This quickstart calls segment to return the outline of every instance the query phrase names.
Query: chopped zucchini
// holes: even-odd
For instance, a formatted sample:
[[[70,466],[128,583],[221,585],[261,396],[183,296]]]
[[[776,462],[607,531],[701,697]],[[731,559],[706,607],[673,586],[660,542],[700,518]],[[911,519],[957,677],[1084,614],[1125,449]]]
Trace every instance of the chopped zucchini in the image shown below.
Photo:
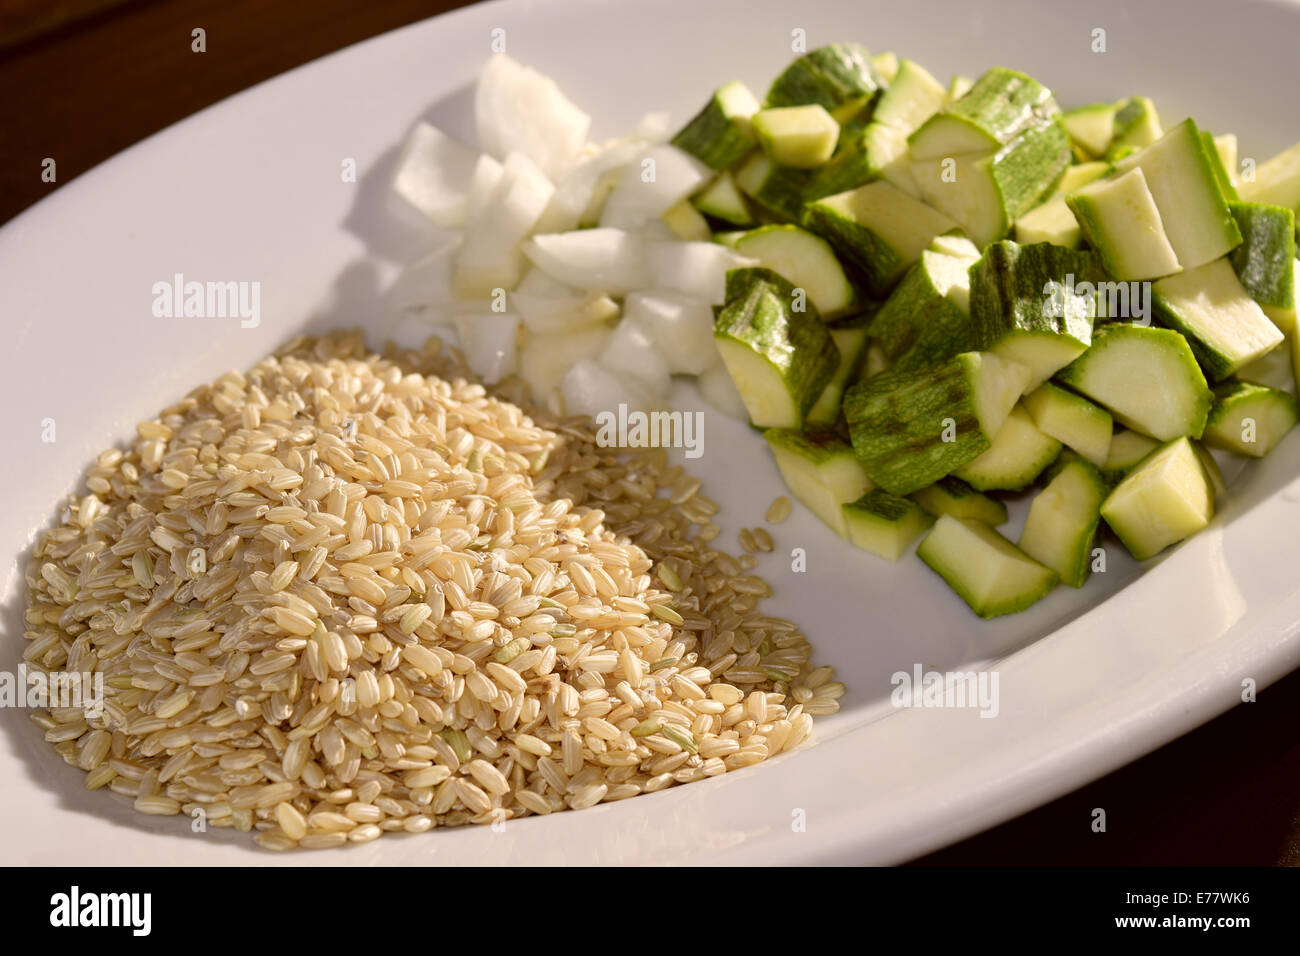
[[[1300,304],[1300,292],[1297,292],[1295,299],[1290,307],[1262,306],[1265,313],[1286,336],[1294,336],[1297,329],[1297,304]],[[1293,276],[1293,288],[1300,291],[1300,258],[1292,262]],[[1296,244],[1300,247],[1300,241]]]
[[[991,153],[976,153],[921,159],[912,164],[911,171],[924,200],[959,223],[976,244],[982,247],[1006,235],[1016,219],[1051,194],[1071,161],[1068,138],[1058,120],[1033,128]]]
[[[1109,489],[1095,466],[1081,459],[1073,459],[1060,467],[1045,488],[1034,497],[1018,545],[1022,551],[1057,573],[1062,583],[1077,588],[1083,585],[1089,572],[1093,546],[1100,521],[1100,509]]]
[[[1067,111],[1062,116],[1063,124],[1072,141],[1083,149],[1090,157],[1101,157],[1105,155],[1114,135],[1116,114],[1118,109],[1115,104],[1105,104],[1097,103]]]
[[[1193,441],[1192,446],[1202,466],[1214,496],[1216,502],[1226,493],[1227,487],[1217,462],[1213,455],[1201,442]]]
[[[1076,218],[1066,202],[1065,196],[1108,174],[1112,168],[1106,162],[1089,162],[1070,167],[1066,170],[1053,196],[1016,219],[1014,229],[1016,240],[1023,244],[1045,242],[1071,249],[1078,247],[1083,237]]]
[[[969,306],[969,260],[926,250],[882,306],[871,325],[871,336],[880,346],[888,361],[901,370],[933,365],[972,348]]]
[[[890,50],[879,54],[871,55],[870,60],[871,66],[880,80],[892,86],[900,67],[900,61],[897,55]]]
[[[703,109],[672,139],[672,144],[695,157],[714,170],[722,170],[736,162],[754,148],[756,141],[749,119],[761,108],[759,102],[744,84],[737,80],[720,87]]]
[[[1116,323],[1095,329],[1093,344],[1086,352],[1058,374],[1058,380],[1108,409],[1120,423],[1164,442],[1183,435],[1199,438],[1213,398],[1202,372],[1185,338],[1173,330]]]
[[[892,494],[907,494],[934,483],[985,451],[1023,390],[1029,374],[1026,368],[988,353],[963,353],[937,366],[911,371],[890,370],[853,385],[846,393],[843,407],[854,449],[872,480]]]
[[[1097,467],[1104,467],[1108,459],[1113,433],[1113,418],[1108,412],[1079,395],[1049,383],[1045,383],[1024,397],[1023,404],[1039,430],[1067,446]]]
[[[956,228],[956,223],[886,182],[877,181],[847,192],[819,199],[807,206],[808,228],[827,239],[843,261],[859,272],[871,295],[883,297],[936,236]]]
[[[1107,158],[1120,158],[1128,151],[1144,147],[1160,139],[1164,132],[1154,103],[1147,97],[1135,97],[1120,104],[1114,118],[1112,139],[1107,151]]]
[[[953,232],[936,236],[929,246],[930,251],[941,253],[973,262],[981,257],[981,251],[974,243],[961,232]]]
[[[707,241],[711,239],[712,234],[707,221],[689,200],[682,200],[665,212],[660,217],[678,239],[686,241]]]
[[[1022,245],[1006,240],[989,245],[981,259],[970,269],[970,311],[973,347],[979,350],[990,351],[1027,366],[1032,374],[1028,389],[1033,390],[1084,352],[1090,343],[1097,302],[1094,291],[1085,295],[1074,292],[1075,283],[1092,291],[1101,275],[1100,266],[1094,254],[1069,250],[1047,243]]]
[[[986,450],[978,456],[955,470],[953,474],[979,491],[998,490],[1019,491],[1033,483],[1044,470],[1056,460],[1061,450],[1061,442],[1040,431],[1022,405],[1017,405],[1012,410]]]
[[[1034,560],[989,526],[979,521],[943,515],[918,547],[918,556],[944,579],[955,592],[983,619],[1024,610],[1051,591],[1059,581],[1056,572]]]
[[[1063,175],[1055,191],[1054,196],[1062,197],[1112,173],[1114,168],[1110,163],[1102,161],[1091,161],[1070,166]]]
[[[1165,233],[1162,220],[1141,168],[1134,168],[1122,174],[1092,183],[1067,196],[1065,201],[1077,220],[1083,236],[1100,255],[1107,272],[1121,281],[1152,279],[1178,272],[1181,267],[1177,256]]]
[[[781,219],[798,222],[802,217],[804,204],[803,193],[809,179],[809,171],[776,165],[765,153],[757,152],[739,168],[735,176],[735,182],[740,191],[749,197],[763,209]]]
[[[807,416],[807,424],[811,427],[833,427],[839,420],[843,395],[850,382],[854,380],[859,369],[867,346],[867,328],[865,324],[853,327],[831,327],[830,333],[840,355],[839,366]]]
[[[1290,393],[1247,382],[1224,382],[1214,389],[1215,403],[1209,415],[1203,437],[1206,444],[1251,457],[1262,457],[1268,454],[1297,422],[1297,401]]]
[[[871,489],[871,483],[849,445],[832,433],[804,433],[796,430],[768,429],[764,433],[786,485],[793,496],[807,507],[824,523],[842,537],[848,537],[848,527],[841,505],[856,500]]]
[[[878,343],[872,342],[868,346],[862,363],[860,376],[858,380],[862,381],[873,377],[889,369],[890,363]]]
[[[1187,437],[1180,437],[1165,444],[1145,458],[1112,490],[1101,506],[1101,515],[1133,556],[1141,562],[1205,527],[1214,515],[1214,493],[1201,461]]]
[[[932,516],[950,515],[957,518],[978,520],[993,526],[1005,523],[1008,519],[1007,507],[1004,502],[987,496],[975,490],[958,478],[948,476],[929,486],[912,493],[911,497]]]
[[[897,561],[902,555],[931,525],[932,519],[917,503],[908,498],[894,495],[879,489],[874,489],[855,501],[842,506],[849,539],[855,546],[891,561]]]
[[[1182,333],[1211,379],[1219,382],[1282,343],[1283,335],[1242,286],[1228,260],[1224,258],[1158,281],[1153,286],[1153,300],[1158,318],[1164,324]]]
[[[1063,197],[1057,196],[1028,211],[1015,221],[1014,232],[1017,241],[1024,244],[1049,243],[1072,250],[1080,245],[1082,235],[1075,216],[1070,210]]]
[[[1300,209],[1300,142],[1261,164],[1256,168],[1253,180],[1241,182],[1238,189],[1241,199],[1248,201],[1275,205],[1293,209]]]
[[[705,190],[693,199],[695,207],[707,216],[735,226],[747,226],[753,223],[753,217],[730,172],[724,171]]]
[[[1118,172],[1140,169],[1159,213],[1166,237],[1183,269],[1193,269],[1225,255],[1241,242],[1242,236],[1221,192],[1199,131],[1189,118],[1172,129],[1157,141],[1115,164]]]
[[[908,154],[908,136],[935,113],[945,102],[946,91],[926,70],[910,59],[899,62],[897,75],[880,99],[858,144],[858,175],[864,177],[855,182],[845,181],[840,172],[841,189],[825,188],[816,193],[817,197],[852,188],[872,179],[886,177],[889,170],[904,161]]]
[[[975,84],[975,79],[965,75],[959,74],[955,74],[951,77],[947,92],[947,102],[953,102],[960,99],[968,93]]]
[[[1136,431],[1121,429],[1115,431],[1112,436],[1106,460],[1101,470],[1104,479],[1111,485],[1115,484],[1144,458],[1159,446],[1159,442]]]
[[[919,160],[956,156],[960,154],[996,150],[1025,133],[1051,124],[1060,111],[1049,89],[1022,72],[998,67],[990,70],[978,79],[966,93],[940,110],[908,138],[913,157]]]
[[[793,168],[808,169],[819,166],[831,158],[839,137],[839,126],[826,109],[819,105],[777,107],[761,110],[752,117],[753,129],[766,153],[776,164]]]
[[[804,289],[824,320],[829,320],[847,313],[855,306],[856,294],[828,243],[822,238],[794,225],[770,225],[748,232],[737,241],[734,248],[742,255],[755,260],[762,266],[780,274],[796,287]]]
[[[1244,240],[1229,254],[1232,267],[1247,293],[1263,307],[1295,311],[1296,212],[1288,208],[1257,203],[1235,202],[1229,205]]]
[[[847,106],[865,107],[871,103],[881,87],[872,67],[869,51],[859,43],[845,44],[833,44],[815,49],[796,60],[774,81],[767,94],[766,106],[773,107],[809,105],[819,105],[832,112]]]
[[[794,310],[795,290],[787,280],[765,268],[733,269],[727,276],[726,303],[717,316],[713,340],[744,401],[752,422],[759,427],[798,428],[837,369],[840,358],[830,334],[811,301],[802,312]]]
[[[1217,141],[1213,134],[1205,130],[1201,130],[1200,135],[1206,156],[1221,194],[1225,201],[1231,204],[1239,200],[1237,192],[1230,173],[1230,167],[1226,165]],[[1235,137],[1233,143],[1233,154],[1235,163]],[[1240,218],[1238,224],[1240,228]]]
[[[1219,159],[1219,164],[1226,175],[1229,183],[1232,188],[1232,198],[1240,199],[1237,190],[1239,183],[1237,175],[1238,163],[1238,144],[1237,137],[1233,134],[1224,134],[1213,138],[1213,145]]]

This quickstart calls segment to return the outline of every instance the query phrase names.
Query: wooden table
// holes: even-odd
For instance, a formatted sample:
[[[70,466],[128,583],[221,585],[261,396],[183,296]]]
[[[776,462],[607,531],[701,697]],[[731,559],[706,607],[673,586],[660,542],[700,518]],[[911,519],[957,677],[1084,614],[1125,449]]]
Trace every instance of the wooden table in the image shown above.
[[[0,223],[7,220],[60,185],[135,142],[209,104],[285,70],[362,39],[460,5],[446,0],[276,0],[0,0],[0,175]],[[1300,865],[1300,675],[1299,671],[1261,693],[1260,698],[1099,781],[1002,826],[920,860],[920,864],[1147,864]],[[57,159],[57,183],[42,182],[40,163],[48,156]],[[1093,833],[1090,824],[1095,807],[1107,809],[1108,831]],[[206,54],[191,53],[191,30],[206,30]]]

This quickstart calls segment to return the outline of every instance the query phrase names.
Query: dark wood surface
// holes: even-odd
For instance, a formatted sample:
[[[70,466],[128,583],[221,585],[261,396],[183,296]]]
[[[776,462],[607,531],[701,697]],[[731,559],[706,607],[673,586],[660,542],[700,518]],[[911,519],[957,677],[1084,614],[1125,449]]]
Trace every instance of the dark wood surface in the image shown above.
[[[0,205],[2,223],[65,182],[131,144],[205,106],[278,73],[365,38],[460,5],[446,0],[273,0],[0,0]],[[1029,814],[917,861],[921,865],[1017,864],[1230,865],[1300,865],[1300,673],[1295,673],[1217,720],[1105,778]],[[56,158],[59,183],[44,184],[39,174],[44,157]],[[190,51],[192,29],[206,30],[207,52],[199,57]],[[1106,809],[1107,832],[1091,831],[1092,810]]]

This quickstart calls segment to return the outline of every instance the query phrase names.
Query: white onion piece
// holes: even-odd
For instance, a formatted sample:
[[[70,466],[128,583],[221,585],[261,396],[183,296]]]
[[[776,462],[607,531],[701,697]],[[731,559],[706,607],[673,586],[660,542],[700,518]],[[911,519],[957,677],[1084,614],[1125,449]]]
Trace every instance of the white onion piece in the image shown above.
[[[559,386],[571,366],[580,359],[597,357],[610,338],[611,332],[606,326],[593,326],[564,334],[542,335],[528,334],[524,346],[520,351],[518,365],[520,376],[530,387],[534,401],[543,402],[553,389]]]
[[[756,266],[758,261],[741,255],[715,242],[646,242],[650,287],[677,291],[716,306],[725,302],[726,273],[732,269]]]
[[[400,153],[392,185],[392,191],[437,225],[450,230],[465,226],[471,185],[480,153],[425,122],[419,122],[411,131]]]
[[[523,245],[523,253],[538,267],[555,279],[581,289],[596,289],[612,295],[619,295],[647,286],[646,249],[639,236],[616,229],[599,228],[561,233],[535,235]]]
[[[512,289],[519,280],[523,265],[518,245],[531,230],[551,199],[555,188],[534,162],[522,153],[511,153],[506,159],[500,180],[481,214],[467,226],[455,264],[455,289],[458,295],[468,297],[493,295],[495,289]]]
[[[633,293],[626,298],[624,305],[624,321],[636,321],[644,328],[668,363],[670,373],[699,375],[719,362],[719,356],[713,338],[714,312],[707,302],[674,292],[657,290]]]
[[[501,160],[516,150],[527,155],[553,180],[559,179],[570,169],[587,140],[591,118],[568,99],[552,79],[519,63],[505,53],[492,55],[480,75],[475,96],[475,116],[478,142],[485,150]]]
[[[747,423],[749,419],[747,408],[729,372],[723,364],[719,362],[699,376],[697,383],[701,396],[714,408],[731,418]]]
[[[462,352],[471,370],[485,383],[491,385],[514,371],[516,366],[519,319],[516,314],[488,312],[456,314],[454,321]]]
[[[614,330],[597,360],[601,365],[620,376],[629,376],[641,384],[649,395],[658,400],[667,396],[672,384],[668,362],[656,347],[655,342],[642,324],[632,319],[624,319]]]
[[[672,145],[661,145],[649,149],[626,166],[617,184],[605,202],[600,219],[600,226],[631,230],[657,218],[677,203],[699,189],[713,177],[714,173],[700,161]]]

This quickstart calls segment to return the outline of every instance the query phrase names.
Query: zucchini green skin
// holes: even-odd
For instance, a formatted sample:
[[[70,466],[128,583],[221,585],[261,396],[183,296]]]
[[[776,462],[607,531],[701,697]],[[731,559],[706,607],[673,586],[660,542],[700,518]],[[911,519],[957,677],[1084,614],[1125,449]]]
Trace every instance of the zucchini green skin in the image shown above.
[[[1165,234],[1183,270],[1191,270],[1224,256],[1240,243],[1242,237],[1217,182],[1211,156],[1217,161],[1217,151],[1211,145],[1208,151],[1195,123],[1190,118],[1171,128],[1158,140],[1132,156],[1117,162],[1116,169],[1122,173],[1136,168],[1141,170],[1160,215]]]
[[[928,267],[932,253],[923,253],[920,261],[913,265],[878,312],[871,326],[871,336],[880,346],[891,365],[900,370],[910,370],[939,363],[974,347],[970,316],[937,288]]]
[[[873,489],[858,499],[842,506],[850,541],[857,547],[892,561],[897,561],[912,543],[928,529],[933,519],[913,500],[891,494],[880,489]]]
[[[1112,160],[1121,159],[1133,150],[1153,143],[1163,135],[1163,129],[1153,102],[1147,97],[1134,97],[1121,104],[1115,115],[1113,136],[1105,158]]]
[[[880,172],[872,161],[867,145],[869,137],[866,127],[851,131],[846,128],[841,130],[841,137],[835,153],[828,162],[813,171],[804,189],[803,200],[809,202],[856,188],[878,177]]]
[[[955,223],[908,195],[884,182],[872,182],[849,192],[823,198],[806,206],[804,227],[829,241],[841,262],[847,266],[872,297],[885,298],[905,270],[935,236],[955,227]],[[891,240],[858,221],[858,213],[853,210],[855,199],[870,192],[875,202],[877,189],[883,191],[882,203],[891,202],[893,210],[904,209],[904,217],[915,222],[923,216],[927,228],[934,231],[915,253],[894,244]]]
[[[1193,353],[1212,380],[1221,381],[1283,342],[1283,335],[1257,304],[1249,296],[1226,259],[1216,259],[1204,265],[1157,281],[1152,285],[1152,301],[1161,324],[1179,331],[1187,340]]]
[[[792,223],[764,226],[746,233],[733,246],[738,253],[780,274],[796,286],[804,289],[825,320],[830,321],[852,313],[856,306],[856,291],[845,275],[843,269],[826,240]]]
[[[939,518],[929,534],[919,545],[917,553],[924,563],[941,576],[979,617],[989,618],[1022,611],[1050,592],[1058,582],[1057,574],[1027,555],[995,530],[979,521],[945,516]]]
[[[986,140],[989,148],[1008,143],[1025,132],[1049,124],[1061,112],[1049,89],[1022,72],[996,66],[981,76],[965,94],[951,103],[920,127],[911,137],[915,155],[921,159],[940,154],[915,149],[927,140],[927,128],[933,124],[956,122],[966,125]]]
[[[990,171],[1001,198],[1008,219],[1012,221],[1051,195],[1071,164],[1071,154],[1068,137],[1059,119],[1030,129],[1016,140],[1006,144],[995,154],[990,164]]]
[[[698,159],[714,170],[723,170],[750,152],[756,146],[756,138],[747,117],[732,115],[728,110],[722,96],[724,88],[713,95],[708,102],[671,140],[672,144]]]
[[[831,112],[857,100],[868,106],[882,88],[871,64],[871,58],[866,46],[854,43],[828,45],[812,50],[794,61],[772,84],[767,94],[767,105],[773,107],[817,104]]]
[[[830,327],[830,333],[840,355],[840,363],[832,378],[806,417],[808,427],[832,427],[839,421],[843,394],[849,383],[856,379],[867,344],[867,330],[865,326],[849,327]]]
[[[736,172],[735,179],[737,186],[759,206],[766,211],[784,221],[799,223],[804,213],[804,193],[812,171],[777,165],[762,153],[757,153]]]
[[[1214,492],[1204,465],[1190,440],[1182,436],[1166,443],[1148,455],[1121,480],[1102,503],[1101,515],[1136,560],[1143,561],[1204,528],[1214,515]]]
[[[1248,382],[1233,381],[1222,383],[1214,388],[1215,403],[1209,415],[1203,436],[1205,444],[1251,457],[1262,457],[1268,454],[1295,425],[1300,414],[1295,397],[1287,392]],[[1252,419],[1253,442],[1244,438],[1246,419]]]
[[[1136,465],[1160,445],[1157,441],[1136,431],[1128,430],[1116,430],[1113,434],[1106,461],[1101,469],[1102,476],[1109,486],[1114,486]]]
[[[885,490],[898,495],[907,495],[937,481],[989,448],[990,439],[981,428],[974,400],[970,356],[963,354],[931,368],[912,371],[887,370],[847,389],[843,407],[854,449],[871,479]],[[945,420],[951,420],[952,428],[945,428]],[[946,431],[954,440],[944,441]]]
[[[1168,329],[1113,323],[1095,329],[1092,347],[1056,375],[1057,380],[1106,408],[1118,422],[1164,442],[1185,435],[1199,439],[1214,397],[1186,339],[1178,332]],[[1169,418],[1164,413],[1175,399],[1179,406]],[[1157,369],[1156,358],[1165,365]]]
[[[762,432],[771,450],[788,489],[794,497],[807,507],[824,523],[842,537],[848,537],[848,527],[842,505],[857,499],[871,489],[871,482],[848,444],[834,433],[771,428]]]
[[[1105,277],[1095,254],[1070,250],[1047,243],[1021,245],[1004,239],[988,247],[983,256],[971,269],[971,310],[972,348],[989,351],[1009,335],[1024,334],[1063,337],[1079,344],[1080,352],[1091,343],[1097,298],[1065,294],[1066,279],[1072,276],[1074,284],[1095,283]],[[1044,307],[1049,297],[1048,286],[1061,289],[1059,317]]]
[[[954,475],[980,491],[1020,491],[1030,486],[1060,455],[1062,445],[1060,441],[1041,432],[1034,424],[1032,418],[1022,406],[1016,406],[985,452],[955,470]]]
[[[1073,459],[1057,469],[1050,482],[1033,500],[1018,546],[1031,557],[1057,572],[1061,582],[1073,588],[1082,587],[1089,575],[1091,555],[1101,518],[1100,507],[1108,492],[1106,482],[1092,464],[1082,459]]]
[[[923,198],[934,207],[956,220],[978,245],[985,246],[1007,235],[1017,217],[1031,210],[1043,199],[1050,196],[1070,165],[1071,157],[1068,138],[1058,120],[1032,129],[988,155],[971,153],[953,158],[956,181],[948,181],[948,157],[923,159],[911,167]],[[970,203],[973,196],[980,200],[977,204]]]
[[[1153,279],[1180,271],[1180,263],[1164,231],[1157,207],[1142,171],[1139,167],[1110,178],[1095,181],[1065,197],[1068,208],[1074,214],[1083,236],[1100,255],[1107,272],[1114,278],[1124,281]]]
[[[1200,135],[1207,159],[1221,194],[1226,202],[1230,205],[1239,200],[1238,192],[1232,182],[1212,133],[1202,129]],[[1237,223],[1240,227],[1240,218]]]
[[[714,339],[734,341],[765,359],[778,373],[801,416],[808,413],[839,366],[839,354],[827,328],[811,302],[806,302],[804,313],[792,310],[794,288],[787,280],[767,268],[732,269],[727,276],[725,305],[720,309],[715,322]]]
[[[912,493],[910,497],[931,515],[938,517],[946,514],[954,517],[979,520],[992,526],[1003,524],[1009,519],[1006,503],[981,493],[956,477],[947,476],[932,485]]]
[[[1243,242],[1229,253],[1229,259],[1242,285],[1255,301],[1264,306],[1285,309],[1295,306],[1294,263],[1296,255],[1296,216],[1293,210],[1278,206],[1237,201],[1229,203],[1229,208],[1243,237]]]

